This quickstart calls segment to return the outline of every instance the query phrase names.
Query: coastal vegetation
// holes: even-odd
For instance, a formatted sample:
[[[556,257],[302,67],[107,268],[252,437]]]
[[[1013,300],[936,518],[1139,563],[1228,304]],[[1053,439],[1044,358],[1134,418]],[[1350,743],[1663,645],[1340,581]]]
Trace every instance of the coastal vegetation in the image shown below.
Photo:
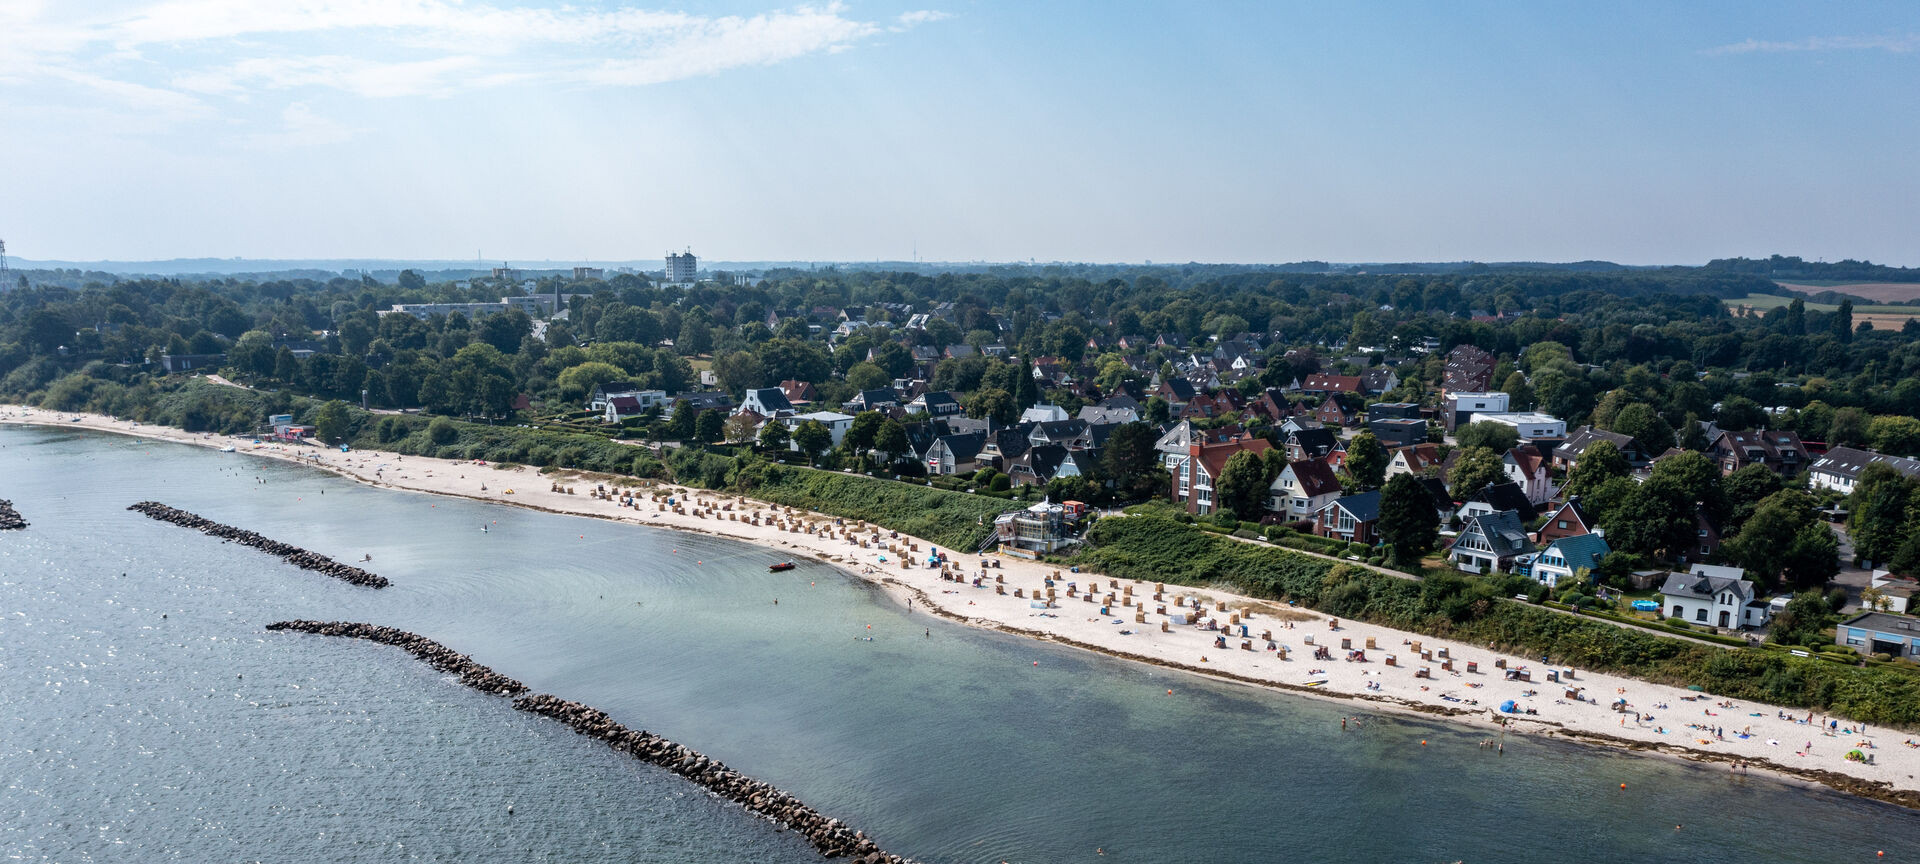
[[[1511,600],[1537,583],[1520,576],[1473,577],[1449,574],[1415,580],[1219,536],[1167,518],[1140,515],[1099,521],[1089,533],[1094,544],[1071,560],[1084,569],[1119,577],[1194,586],[1222,585],[1256,598],[1295,602],[1335,616],[1547,658],[1554,663],[1679,686],[1697,685],[1718,696],[1812,709],[1876,724],[1920,724],[1920,672],[1894,663],[1859,665],[1849,651],[1845,664],[1772,648],[1714,648]]]

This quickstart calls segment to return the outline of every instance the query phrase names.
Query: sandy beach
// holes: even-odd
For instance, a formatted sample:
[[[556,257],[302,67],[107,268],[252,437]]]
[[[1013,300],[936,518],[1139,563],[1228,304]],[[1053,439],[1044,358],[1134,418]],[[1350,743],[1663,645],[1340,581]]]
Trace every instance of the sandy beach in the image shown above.
[[[215,448],[235,446],[234,455],[293,460],[374,485],[731,537],[833,565],[882,586],[915,614],[936,614],[968,623],[1214,677],[1349,702],[1356,711],[1416,711],[1481,728],[1497,741],[1503,719],[1509,735],[1550,735],[1697,760],[1747,764],[1746,770],[1819,783],[1920,808],[1920,746],[1908,745],[1910,735],[1797,711],[1548,664],[1475,646],[1359,623],[1219,591],[1100,578],[1006,556],[948,555],[948,570],[925,566],[933,544],[854,522],[711,492],[618,477],[627,486],[604,498],[594,492],[606,479],[492,466],[375,451],[341,452],[311,445],[251,444],[249,439],[195,433],[97,416],[0,405],[0,423],[79,427]],[[1211,619],[1226,632],[1176,621],[1183,610],[1189,621]],[[354,549],[320,549],[346,562],[358,558]],[[1844,759],[1855,748],[1871,756],[1871,764]],[[1525,670],[1531,681],[1509,680],[1506,670]],[[1498,710],[1512,700],[1520,713]],[[1044,598],[1053,577],[1053,601]]]

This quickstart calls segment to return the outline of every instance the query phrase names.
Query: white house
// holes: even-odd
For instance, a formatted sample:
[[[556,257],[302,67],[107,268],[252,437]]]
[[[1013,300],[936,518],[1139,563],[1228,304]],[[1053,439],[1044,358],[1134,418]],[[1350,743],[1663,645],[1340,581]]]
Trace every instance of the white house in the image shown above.
[[[1828,489],[1844,494],[1851,494],[1860,474],[1869,464],[1884,463],[1906,477],[1920,476],[1920,461],[1901,457],[1892,457],[1870,451],[1847,447],[1834,447],[1814,462],[1809,471],[1809,482],[1813,487]]]
[[[1508,478],[1518,485],[1529,501],[1536,505],[1545,505],[1557,491],[1552,483],[1548,459],[1532,447],[1523,446],[1511,449],[1503,457],[1503,468]]]
[[[1458,392],[1449,394],[1446,398],[1441,420],[1449,434],[1460,425],[1471,422],[1470,418],[1477,413],[1496,413],[1509,411],[1509,393],[1495,392]]]
[[[1541,440],[1558,440],[1566,438],[1566,426],[1565,421],[1543,413],[1533,412],[1474,412],[1470,422],[1493,422],[1514,428],[1522,442]]]
[[[1291,462],[1283,468],[1270,486],[1268,509],[1277,514],[1282,514],[1290,521],[1307,520],[1342,494],[1342,487],[1330,466],[1323,460],[1310,459]]]
[[[747,389],[741,403],[734,413],[740,413],[751,411],[764,417],[776,417],[781,411],[792,412],[794,407],[788,398],[784,389],[778,387]]]
[[[1770,619],[1770,608],[1766,601],[1757,599],[1754,584],[1744,578],[1740,568],[1697,564],[1688,573],[1671,573],[1660,590],[1667,617],[1725,629],[1740,629],[1762,626]]]
[[[1070,419],[1066,411],[1057,405],[1046,404],[1038,405],[1025,409],[1018,420],[1018,424],[1053,422]]]
[[[639,416],[651,409],[658,407],[663,410],[669,401],[665,392],[661,390],[641,390],[609,395],[602,400],[603,420],[608,423],[617,423],[628,418]]]
[[[807,414],[790,415],[776,419],[788,428],[790,433],[809,420],[819,421],[831,434],[831,447],[838,447],[854,419],[852,415],[830,411],[820,411]],[[797,443],[790,443],[790,449],[796,451],[800,449]]]

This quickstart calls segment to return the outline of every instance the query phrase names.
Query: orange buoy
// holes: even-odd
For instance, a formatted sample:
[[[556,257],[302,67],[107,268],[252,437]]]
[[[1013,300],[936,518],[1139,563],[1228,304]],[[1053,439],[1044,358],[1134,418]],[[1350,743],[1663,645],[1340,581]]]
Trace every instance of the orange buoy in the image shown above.
[[[1420,743],[1423,747],[1427,746],[1427,742],[1424,738]]]
[[[1172,695],[1173,691],[1173,690],[1169,689],[1166,691],[1168,695]]]
[[[1034,661],[1032,665],[1037,667],[1039,665],[1038,661]]]
[[[1621,783],[1620,785],[1620,789],[1624,790],[1626,789],[1626,785],[1625,783]]]

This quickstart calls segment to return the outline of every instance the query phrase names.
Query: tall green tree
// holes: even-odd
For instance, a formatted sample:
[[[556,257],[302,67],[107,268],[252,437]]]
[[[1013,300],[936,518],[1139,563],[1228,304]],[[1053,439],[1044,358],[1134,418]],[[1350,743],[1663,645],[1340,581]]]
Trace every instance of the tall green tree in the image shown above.
[[[1449,489],[1456,500],[1464,500],[1487,485],[1505,482],[1507,478],[1501,457],[1489,449],[1482,447],[1471,447],[1460,450],[1448,478]]]
[[[1826,434],[1827,444],[1834,446],[1860,446],[1866,444],[1869,439],[1869,421],[1865,412],[1860,408],[1849,406],[1835,409]]]
[[[785,449],[789,446],[790,434],[786,426],[777,420],[768,420],[763,424],[757,439],[759,446],[765,450],[776,451]]]
[[[1849,532],[1856,555],[1873,562],[1881,562],[1891,558],[1907,535],[1908,514],[1913,502],[1914,484],[1885,464],[1869,464],[1857,478],[1855,487],[1849,498]]]
[[[1371,432],[1361,432],[1353,437],[1349,443],[1344,465],[1348,474],[1364,489],[1380,488],[1385,481],[1385,474],[1390,456]]]
[[[1158,430],[1150,424],[1144,422],[1124,423],[1110,433],[1100,456],[1103,472],[1121,486],[1128,486],[1145,475],[1156,473],[1159,466],[1158,453],[1154,448],[1159,436]],[[1161,487],[1164,474],[1153,484],[1156,488]]]
[[[1831,644],[1831,639],[1824,631],[1838,620],[1820,592],[1810,590],[1796,593],[1782,611],[1770,622],[1768,641],[1780,644],[1818,647]]]
[[[1230,512],[1241,521],[1258,521],[1263,515],[1268,490],[1265,466],[1257,455],[1249,451],[1242,450],[1231,455],[1223,466],[1221,475],[1214,483],[1216,510]]]
[[[1598,441],[1589,445],[1580,455],[1574,466],[1569,472],[1566,490],[1569,495],[1587,495],[1610,479],[1627,477],[1631,469],[1625,457],[1611,441]]]
[[[832,446],[832,438],[830,430],[817,420],[806,420],[792,433],[792,441],[808,458],[811,465],[814,458],[826,451]]]
[[[875,437],[874,447],[884,454],[888,465],[899,460],[901,456],[911,451],[911,443],[904,426],[896,420],[888,419],[881,427]]]
[[[1703,506],[1707,512],[1717,518],[1723,516],[1726,510],[1722,478],[1718,466],[1701,453],[1686,452],[1656,462],[1650,473],[1650,479],[1672,484],[1679,499],[1686,502]]]
[[[1737,532],[1752,515],[1761,501],[1785,488],[1785,484],[1777,474],[1765,465],[1751,464],[1738,469],[1720,482],[1724,503],[1724,509],[1721,528],[1728,534]]]
[[[1782,579],[1801,587],[1818,587],[1837,573],[1837,542],[1826,525],[1818,520],[1814,500],[1805,492],[1794,488],[1775,493],[1763,500],[1740,530],[1722,549],[1729,558],[1770,585],[1780,584]]]
[[[1643,452],[1650,454],[1659,454],[1675,445],[1675,433],[1673,427],[1649,405],[1643,402],[1635,402],[1622,407],[1614,418],[1610,431],[1630,436],[1635,440]]]
[[[1853,315],[1853,303],[1851,299],[1843,299],[1831,320],[1831,333],[1839,341],[1845,343],[1851,341],[1854,334]]]
[[[697,410],[689,401],[681,401],[674,407],[667,429],[667,435],[670,439],[683,441],[692,440],[697,433]]]
[[[1887,415],[1873,418],[1868,424],[1867,436],[1874,450],[1887,455],[1906,456],[1920,455],[1920,419],[1906,416]]]
[[[967,416],[977,419],[990,419],[996,428],[1010,427],[1019,414],[1020,409],[1008,391],[996,388],[987,388],[976,392],[967,402]]]
[[[1694,505],[1677,485],[1671,482],[1650,480],[1624,492],[1620,501],[1610,505],[1606,523],[1608,544],[1618,551],[1656,557],[1690,548],[1694,530]]]
[[[842,438],[841,446],[847,453],[857,456],[865,453],[874,447],[880,430],[888,421],[885,415],[875,409],[857,414]]]
[[[696,419],[695,438],[703,443],[711,443],[721,441],[724,435],[725,412],[718,410],[708,410],[700,412]]]
[[[1431,497],[1424,486],[1412,474],[1399,474],[1387,481],[1381,493],[1380,514],[1377,530],[1379,536],[1388,546],[1395,566],[1410,566],[1421,560],[1435,546],[1439,517]]]
[[[330,400],[317,410],[314,419],[316,437],[329,444],[340,442],[348,438],[351,418],[346,404],[340,400]]]
[[[1490,421],[1478,421],[1459,428],[1455,434],[1457,445],[1462,448],[1483,448],[1498,454],[1503,454],[1517,445],[1519,440],[1517,428],[1509,425]]]

